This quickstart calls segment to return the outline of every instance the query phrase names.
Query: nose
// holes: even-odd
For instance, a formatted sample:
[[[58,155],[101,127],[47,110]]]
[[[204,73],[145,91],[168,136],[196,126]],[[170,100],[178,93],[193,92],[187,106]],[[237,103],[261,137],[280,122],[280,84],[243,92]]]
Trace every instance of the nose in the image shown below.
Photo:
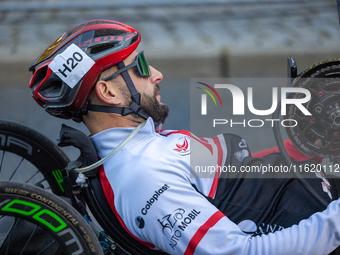
[[[153,67],[151,66],[150,65],[150,70],[152,75],[150,76],[152,83],[159,83],[163,78],[163,74],[159,71]]]

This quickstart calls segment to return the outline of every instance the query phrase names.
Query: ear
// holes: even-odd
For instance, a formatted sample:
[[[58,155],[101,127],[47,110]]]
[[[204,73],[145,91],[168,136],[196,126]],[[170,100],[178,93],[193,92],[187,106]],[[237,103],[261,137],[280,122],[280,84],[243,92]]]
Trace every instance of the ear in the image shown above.
[[[122,103],[123,103],[123,98],[119,90],[117,85],[112,82],[106,82],[102,80],[100,80],[96,83],[95,88],[95,90],[97,95],[100,100],[107,104],[112,105],[118,105]]]

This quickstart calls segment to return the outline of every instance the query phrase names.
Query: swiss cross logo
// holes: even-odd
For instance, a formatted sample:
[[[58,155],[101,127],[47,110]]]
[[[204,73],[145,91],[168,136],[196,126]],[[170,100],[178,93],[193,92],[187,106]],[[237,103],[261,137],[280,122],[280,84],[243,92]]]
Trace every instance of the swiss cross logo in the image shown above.
[[[190,153],[189,144],[187,138],[181,138],[184,139],[183,143],[181,144],[176,144],[176,147],[178,147],[172,150],[176,151],[179,155],[183,156],[191,154]]]

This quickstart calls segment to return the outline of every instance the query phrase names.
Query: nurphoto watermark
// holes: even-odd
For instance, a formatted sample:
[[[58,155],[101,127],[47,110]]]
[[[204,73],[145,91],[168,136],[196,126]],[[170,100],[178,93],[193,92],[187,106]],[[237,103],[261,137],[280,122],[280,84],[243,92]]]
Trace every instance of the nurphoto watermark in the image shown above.
[[[280,153],[277,142],[279,137],[288,144],[293,152],[305,161],[317,157],[323,158],[330,149],[330,143],[340,144],[339,132],[340,126],[340,106],[335,99],[334,95],[322,89],[327,81],[323,79],[310,79],[300,80],[298,84],[289,84],[285,78],[225,78],[207,79],[193,78],[190,82],[190,115],[191,173],[192,177],[259,178],[292,178],[296,172],[302,173],[305,177],[318,177],[323,169],[332,170],[337,167],[325,166],[315,168],[311,167],[303,167],[298,164],[290,165],[283,161],[262,164],[260,160],[253,160],[254,157],[266,155],[266,149],[271,152]],[[322,137],[327,128],[335,131],[330,135]]]

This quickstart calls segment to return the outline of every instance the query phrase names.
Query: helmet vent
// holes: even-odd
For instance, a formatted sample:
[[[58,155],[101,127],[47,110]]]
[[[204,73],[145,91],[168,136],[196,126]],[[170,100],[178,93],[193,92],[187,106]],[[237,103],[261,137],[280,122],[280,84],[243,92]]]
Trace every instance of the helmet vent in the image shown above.
[[[112,48],[116,45],[120,43],[118,42],[111,42],[109,43],[102,44],[100,45],[96,45],[87,49],[87,52],[90,54],[95,54],[106,50]]]
[[[55,76],[57,75],[52,74],[50,79],[41,87],[39,91],[41,95],[47,98],[56,98],[61,97],[64,93],[63,84],[59,77]],[[66,85],[65,87],[67,87]]]
[[[140,35],[135,35],[132,39],[130,45],[131,45],[136,42],[139,36]]]
[[[46,66],[38,70],[36,74],[33,82],[33,86],[39,84],[45,77],[47,72],[48,66]]]

